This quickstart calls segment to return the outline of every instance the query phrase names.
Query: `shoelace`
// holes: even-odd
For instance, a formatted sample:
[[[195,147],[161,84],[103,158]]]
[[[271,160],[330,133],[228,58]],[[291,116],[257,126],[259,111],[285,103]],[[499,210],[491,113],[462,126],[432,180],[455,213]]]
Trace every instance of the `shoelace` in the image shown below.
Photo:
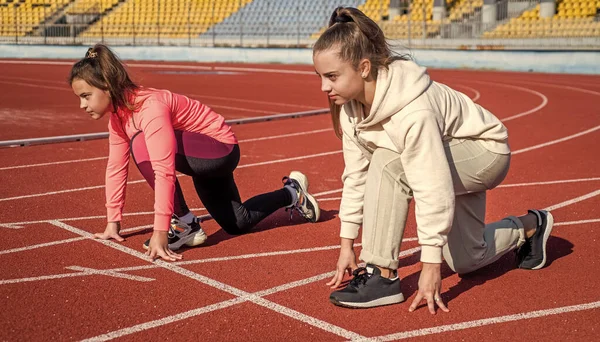
[[[290,221],[293,217],[293,215],[294,211],[298,212],[301,216],[309,220],[312,218],[311,215],[309,215],[302,210],[302,206],[305,200],[306,200],[305,197],[301,191],[297,191],[299,192],[297,202],[291,207],[285,208],[285,212],[290,211]],[[282,179],[283,184],[292,186],[294,189],[298,190],[298,188],[297,184],[293,180],[286,176],[285,175]]]
[[[362,284],[363,285],[365,285],[368,280],[371,276],[368,272],[366,268],[367,267],[360,267],[353,271],[353,276],[354,278],[350,281],[349,285],[354,287],[358,287]]]

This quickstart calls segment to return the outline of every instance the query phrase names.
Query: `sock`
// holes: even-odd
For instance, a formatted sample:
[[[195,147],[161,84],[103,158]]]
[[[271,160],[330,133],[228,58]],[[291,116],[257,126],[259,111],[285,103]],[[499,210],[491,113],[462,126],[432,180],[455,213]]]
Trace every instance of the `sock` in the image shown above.
[[[186,214],[180,217],[179,218],[179,219],[187,224],[191,224],[193,221],[195,217],[195,216],[191,211]]]
[[[289,185],[284,185],[284,188],[288,190],[290,192],[292,200],[292,202],[289,206],[294,205],[297,203],[298,199],[298,195],[297,191],[293,186]]]

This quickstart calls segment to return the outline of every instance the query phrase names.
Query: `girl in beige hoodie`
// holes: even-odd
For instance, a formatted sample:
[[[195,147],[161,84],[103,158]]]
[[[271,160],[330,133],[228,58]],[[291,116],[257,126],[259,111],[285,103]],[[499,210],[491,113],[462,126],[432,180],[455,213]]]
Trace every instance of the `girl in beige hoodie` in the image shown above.
[[[425,69],[404,56],[393,55],[381,29],[358,9],[338,7],[332,14],[328,28],[314,45],[313,60],[323,91],[328,94],[335,133],[342,140],[345,168],[342,176],[343,190],[339,215],[341,222],[341,248],[335,275],[328,284],[334,288],[339,286],[346,270],[355,276],[346,288],[333,292],[329,298],[334,304],[347,307],[369,307],[404,302],[397,273],[399,252],[410,202],[414,197],[418,237],[421,248],[422,268],[418,284],[419,289],[408,310],[413,311],[422,300],[426,301],[431,313],[435,313],[435,304],[444,311],[449,311],[440,295],[441,285],[440,265],[443,259],[458,273],[468,273],[491,263],[507,252],[518,248],[518,264],[521,268],[538,269],[546,263],[546,242],[552,229],[553,217],[548,211],[532,210],[520,217],[510,216],[500,221],[484,224],[486,191],[495,187],[506,177],[510,162],[507,128],[494,115],[463,94],[430,79]],[[353,246],[361,225],[363,229],[361,259],[367,266],[358,269]]]

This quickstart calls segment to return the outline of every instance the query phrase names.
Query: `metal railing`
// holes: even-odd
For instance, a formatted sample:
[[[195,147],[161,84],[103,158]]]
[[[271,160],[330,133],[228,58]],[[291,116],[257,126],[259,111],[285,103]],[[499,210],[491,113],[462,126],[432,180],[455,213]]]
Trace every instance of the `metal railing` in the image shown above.
[[[147,1],[151,6],[140,7],[144,0],[129,0],[116,3],[114,7],[104,11],[99,7],[91,7],[82,12],[70,13],[68,5],[52,13],[45,13],[43,19],[34,24],[26,12],[15,3],[1,8],[0,44],[38,44],[89,45],[99,41],[115,45],[239,46],[244,47],[309,47],[315,42],[321,30],[325,28],[330,14],[339,2],[330,0],[294,1],[276,0],[230,1],[235,7],[225,7],[215,0],[202,7],[202,2],[191,0],[168,1],[164,0]],[[486,47],[549,49],[563,48],[600,49],[600,22],[598,16],[581,19],[551,19],[537,22],[524,20],[516,26],[511,22],[525,11],[534,10],[539,1],[533,0],[500,0],[495,6],[495,17],[492,23],[483,19],[481,1],[465,0],[461,8],[452,0],[443,10],[447,13],[438,20],[433,20],[431,0],[400,1],[402,7],[392,8],[389,0],[363,1],[355,0],[353,5],[357,6],[379,23],[388,38],[410,48],[443,48]]]

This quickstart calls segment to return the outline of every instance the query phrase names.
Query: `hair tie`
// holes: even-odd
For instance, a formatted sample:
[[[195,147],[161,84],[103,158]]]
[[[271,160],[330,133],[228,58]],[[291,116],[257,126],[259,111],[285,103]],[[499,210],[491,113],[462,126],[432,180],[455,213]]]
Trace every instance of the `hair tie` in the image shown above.
[[[337,15],[334,20],[337,23],[342,23],[351,22],[353,21],[352,18],[346,15]]]
[[[93,48],[89,48],[86,54],[86,58],[94,58],[98,56],[97,52],[93,51]]]

